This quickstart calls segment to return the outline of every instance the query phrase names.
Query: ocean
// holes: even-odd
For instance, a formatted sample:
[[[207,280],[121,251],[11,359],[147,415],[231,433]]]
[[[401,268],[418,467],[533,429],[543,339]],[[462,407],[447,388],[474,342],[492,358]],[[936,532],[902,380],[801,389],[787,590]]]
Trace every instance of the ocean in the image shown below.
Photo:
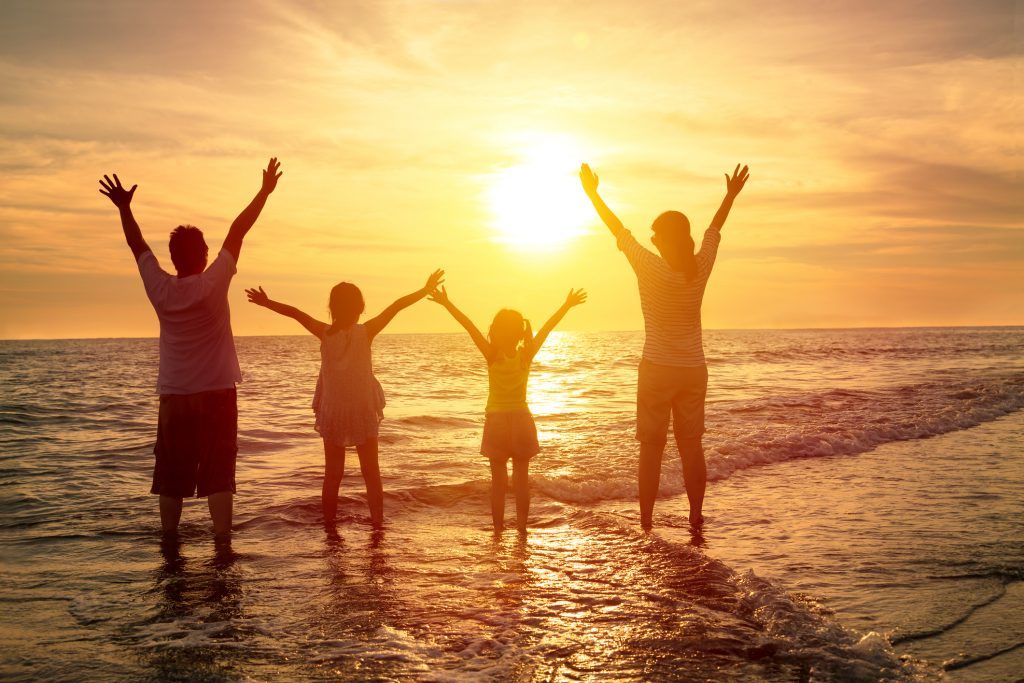
[[[214,544],[204,501],[186,501],[180,543],[161,542],[155,497],[148,493],[157,410],[155,338],[0,342],[0,680],[339,680],[1024,681],[1024,328],[909,328],[847,330],[705,331],[709,379],[705,444],[709,476],[703,533],[690,532],[678,455],[669,443],[652,533],[640,530],[636,500],[635,383],[642,333],[554,333],[536,360],[528,391],[543,449],[531,464],[532,506],[529,533],[492,534],[488,504],[489,472],[479,451],[487,370],[467,335],[381,335],[374,344],[375,371],[387,394],[380,458],[386,495],[384,531],[371,530],[356,456],[348,457],[336,533],[319,523],[323,454],[310,407],[320,356],[313,336],[237,338],[244,380],[239,386],[239,456],[234,538],[230,546]]]

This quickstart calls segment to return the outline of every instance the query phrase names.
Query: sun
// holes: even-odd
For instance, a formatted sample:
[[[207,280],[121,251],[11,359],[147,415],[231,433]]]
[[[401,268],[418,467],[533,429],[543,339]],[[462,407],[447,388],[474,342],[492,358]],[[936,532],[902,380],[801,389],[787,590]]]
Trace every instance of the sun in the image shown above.
[[[519,248],[532,249],[548,249],[560,246],[586,232],[585,227],[593,218],[593,211],[580,187],[577,173],[582,158],[580,148],[570,136],[551,133],[530,133],[517,136],[515,142],[520,163],[499,170],[490,177],[487,193],[488,204],[493,215],[492,226],[499,241]]]

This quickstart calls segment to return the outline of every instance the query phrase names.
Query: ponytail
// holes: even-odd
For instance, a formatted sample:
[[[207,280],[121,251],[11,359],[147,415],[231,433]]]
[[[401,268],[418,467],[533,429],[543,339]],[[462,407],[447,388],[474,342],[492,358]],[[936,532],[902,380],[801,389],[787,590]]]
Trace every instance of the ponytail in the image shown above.
[[[698,275],[696,258],[692,251],[687,252],[684,249],[681,258],[683,267],[683,271],[686,278],[687,282],[691,283],[695,281]]]

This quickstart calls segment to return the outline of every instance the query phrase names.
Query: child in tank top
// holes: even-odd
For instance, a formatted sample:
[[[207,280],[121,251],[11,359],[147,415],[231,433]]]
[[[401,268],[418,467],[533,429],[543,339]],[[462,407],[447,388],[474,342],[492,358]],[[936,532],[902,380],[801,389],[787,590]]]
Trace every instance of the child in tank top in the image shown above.
[[[466,329],[487,362],[489,388],[481,453],[489,459],[491,474],[491,505],[494,530],[499,533],[503,530],[505,498],[508,485],[507,460],[512,460],[518,529],[525,532],[529,510],[528,470],[530,458],[539,451],[536,426],[526,400],[527,382],[532,360],[554,327],[571,308],[584,302],[587,296],[583,290],[570,290],[565,302],[552,316],[534,338],[529,322],[516,311],[505,308],[496,314],[486,339],[472,322],[449,299],[446,290],[442,287],[431,294],[429,299],[443,306]]]

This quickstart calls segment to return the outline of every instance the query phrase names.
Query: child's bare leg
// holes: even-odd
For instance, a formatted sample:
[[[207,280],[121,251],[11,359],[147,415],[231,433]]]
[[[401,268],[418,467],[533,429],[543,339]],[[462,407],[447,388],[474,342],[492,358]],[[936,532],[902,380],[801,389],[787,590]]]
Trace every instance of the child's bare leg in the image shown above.
[[[322,506],[324,522],[328,524],[335,524],[337,513],[338,491],[344,474],[345,458],[345,448],[328,442],[324,439],[325,459],[325,471],[322,489]]]
[[[530,502],[529,480],[528,476],[529,466],[529,459],[525,458],[513,459],[513,485],[516,501],[517,523],[517,528],[522,531],[526,531],[529,512]]]
[[[491,490],[491,500],[492,518],[495,531],[499,532],[504,529],[504,515],[505,499],[508,483],[508,477],[506,461],[498,459],[490,459],[490,465],[492,481]]]
[[[160,495],[159,500],[159,506],[162,530],[165,535],[172,535],[177,533],[179,523],[182,511],[183,499],[165,495]]]
[[[681,458],[685,485],[690,507],[689,518],[691,524],[698,525],[703,523],[702,506],[706,488],[706,464],[703,451],[701,436],[677,438],[677,444]]]
[[[361,471],[366,486],[368,506],[373,527],[380,529],[383,525],[383,490],[378,458],[378,439],[374,437],[357,446],[357,452],[359,456]]]
[[[233,504],[233,494],[230,490],[211,494],[207,498],[208,506],[213,524],[215,536],[222,538],[230,537],[232,528]]]
[[[642,528],[649,530],[652,526],[653,509],[659,488],[662,458],[665,444],[654,444],[641,442],[638,472],[638,486]]]

